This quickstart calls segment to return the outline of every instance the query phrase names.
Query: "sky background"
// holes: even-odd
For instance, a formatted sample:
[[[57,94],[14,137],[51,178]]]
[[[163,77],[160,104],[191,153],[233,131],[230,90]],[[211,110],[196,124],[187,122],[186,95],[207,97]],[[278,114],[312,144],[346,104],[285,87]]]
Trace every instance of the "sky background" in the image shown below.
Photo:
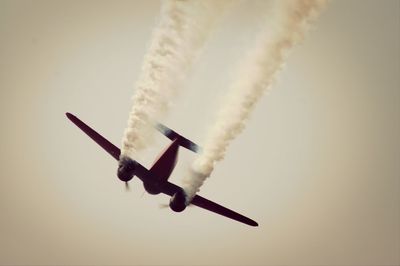
[[[260,227],[252,228],[195,207],[179,214],[158,207],[169,202],[168,196],[143,195],[143,186],[137,179],[131,182],[131,191],[126,192],[116,176],[116,162],[69,122],[63,113],[72,112],[119,146],[131,106],[131,97],[160,7],[159,1],[0,1],[0,264],[141,265],[400,265],[400,1],[332,1],[304,42],[294,49],[278,82],[259,102],[244,132],[230,146],[226,157],[203,186],[200,194],[255,219]],[[269,1],[250,1],[233,9],[216,29],[164,123],[201,145],[208,128],[231,80],[235,75],[235,65],[251,45],[258,31],[269,24],[261,24],[263,16],[270,16]],[[170,180],[178,184],[195,155],[187,150],[181,150],[179,163]],[[157,141],[139,160],[147,167],[169,140],[157,134]]]

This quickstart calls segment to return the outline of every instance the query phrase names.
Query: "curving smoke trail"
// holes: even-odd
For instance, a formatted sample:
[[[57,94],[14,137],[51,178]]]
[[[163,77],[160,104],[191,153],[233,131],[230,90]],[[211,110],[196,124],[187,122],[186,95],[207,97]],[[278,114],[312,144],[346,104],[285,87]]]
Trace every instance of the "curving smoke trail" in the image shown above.
[[[272,33],[268,30],[262,31],[253,49],[252,49],[243,63],[238,74],[239,79],[235,80],[232,84],[227,98],[219,112],[216,120],[211,130],[208,135],[202,152],[193,163],[189,175],[183,180],[184,184],[184,188],[187,194],[187,202],[189,202],[212,172],[216,163],[224,158],[227,149],[231,141],[235,139],[244,129],[245,124],[256,104],[265,91],[269,89],[274,82],[277,75],[281,70],[288,54],[293,46],[303,39],[305,34],[308,29],[310,24],[317,16],[326,2],[323,0],[284,0],[276,2],[277,6],[275,23],[276,29]]]
[[[208,0],[199,1],[193,0],[169,0],[163,2],[160,21],[158,26],[153,33],[152,40],[148,52],[145,56],[141,74],[136,84],[136,89],[133,99],[133,105],[129,117],[127,127],[124,132],[122,143],[121,156],[132,157],[151,143],[153,134],[152,126],[154,120],[161,120],[168,111],[172,100],[179,91],[183,81],[217,19],[229,1],[223,0],[218,1]]]

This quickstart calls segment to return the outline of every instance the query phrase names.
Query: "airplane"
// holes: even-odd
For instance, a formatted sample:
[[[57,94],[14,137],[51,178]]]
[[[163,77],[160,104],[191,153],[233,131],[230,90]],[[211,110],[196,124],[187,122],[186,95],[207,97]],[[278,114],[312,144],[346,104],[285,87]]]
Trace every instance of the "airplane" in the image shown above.
[[[143,183],[144,189],[150,194],[154,195],[162,193],[171,197],[169,204],[170,209],[176,212],[182,212],[189,205],[194,205],[250,226],[258,226],[258,223],[251,219],[196,194],[189,203],[187,199],[184,189],[168,181],[168,180],[174,169],[177,162],[178,152],[180,146],[185,148],[194,152],[198,152],[202,149],[196,144],[160,123],[155,125],[156,129],[172,141],[159,156],[150,169],[147,169],[135,160],[125,156],[121,156],[121,152],[119,148],[114,145],[74,115],[70,113],[66,113],[67,118],[100,146],[115,159],[119,162],[117,173],[118,178],[126,184],[136,175]]]

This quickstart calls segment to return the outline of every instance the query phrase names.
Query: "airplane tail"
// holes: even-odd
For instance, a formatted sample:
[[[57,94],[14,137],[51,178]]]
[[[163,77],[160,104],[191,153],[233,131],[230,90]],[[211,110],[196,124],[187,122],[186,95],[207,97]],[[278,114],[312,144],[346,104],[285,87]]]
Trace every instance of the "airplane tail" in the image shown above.
[[[201,147],[196,144],[190,140],[182,136],[173,130],[164,125],[160,123],[158,123],[154,126],[157,130],[168,138],[173,141],[178,138],[178,141],[179,145],[187,149],[197,153],[201,152]]]

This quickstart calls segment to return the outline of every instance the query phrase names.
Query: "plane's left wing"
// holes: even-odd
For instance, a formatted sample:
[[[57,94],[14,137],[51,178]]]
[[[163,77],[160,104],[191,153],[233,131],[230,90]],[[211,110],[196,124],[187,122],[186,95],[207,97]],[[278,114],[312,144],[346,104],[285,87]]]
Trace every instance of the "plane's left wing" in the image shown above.
[[[119,161],[120,153],[120,149],[113,144],[109,141],[78,118],[74,115],[70,113],[66,113],[67,118],[72,122],[78,127],[87,135],[106,151],[114,158],[118,161]]]

